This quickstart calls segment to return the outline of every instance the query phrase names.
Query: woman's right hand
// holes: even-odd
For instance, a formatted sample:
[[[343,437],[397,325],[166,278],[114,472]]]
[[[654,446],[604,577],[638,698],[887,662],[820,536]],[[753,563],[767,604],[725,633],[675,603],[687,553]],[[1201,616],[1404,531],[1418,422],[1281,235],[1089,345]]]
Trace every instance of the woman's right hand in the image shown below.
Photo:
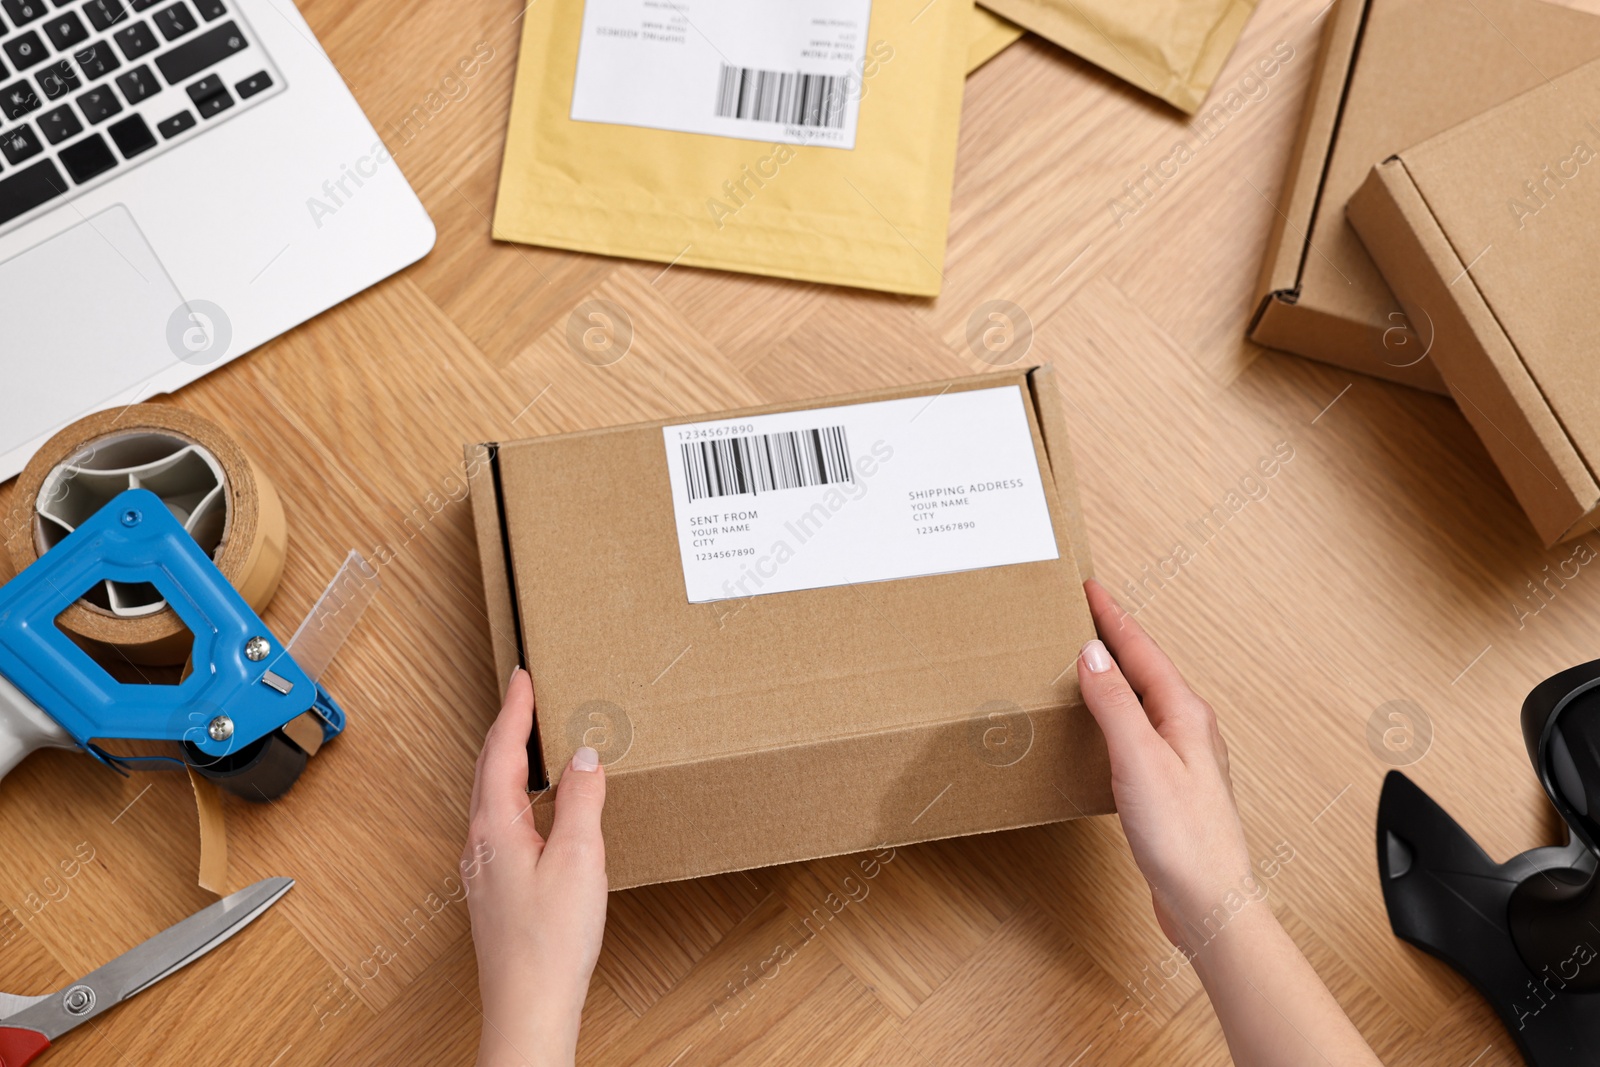
[[[527,746],[534,723],[534,694],[528,673],[518,667],[510,681],[501,713],[485,738],[471,797],[469,837],[461,862],[478,964],[483,1020],[478,1067],[569,1067],[573,1064],[583,1004],[601,946],[608,901],[601,817],[605,796],[605,774],[594,748],[579,748],[557,785],[552,828],[547,841],[536,831],[526,786],[529,768]]]
[[[1256,882],[1230,783],[1227,749],[1210,706],[1194,693],[1155,643],[1097,582],[1089,580],[1084,587],[1100,638],[1085,644],[1077,664],[1084,699],[1106,737],[1117,809],[1135,859],[1151,889],[1156,915],[1164,932],[1188,957],[1207,990],[1235,1063],[1242,1067],[1324,1067],[1328,1064],[1382,1066],[1266,904],[1264,886]]]
[[[1113,791],[1121,821],[1135,859],[1150,886],[1157,917],[1169,939],[1181,947],[1230,893],[1253,897],[1256,884],[1229,778],[1228,753],[1211,707],[1189,687],[1169,658],[1097,581],[1090,579],[1084,586],[1100,639],[1085,644],[1078,661],[1078,675],[1086,704],[1104,732],[1109,751]]]

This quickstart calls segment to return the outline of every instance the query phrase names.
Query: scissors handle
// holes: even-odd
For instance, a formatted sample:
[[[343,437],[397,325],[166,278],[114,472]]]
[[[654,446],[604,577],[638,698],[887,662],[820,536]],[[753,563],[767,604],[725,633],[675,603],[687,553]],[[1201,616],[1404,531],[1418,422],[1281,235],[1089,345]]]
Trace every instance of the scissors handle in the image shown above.
[[[0,1026],[0,1067],[24,1067],[51,1045],[50,1041],[44,1034],[34,1030],[21,1028]]]

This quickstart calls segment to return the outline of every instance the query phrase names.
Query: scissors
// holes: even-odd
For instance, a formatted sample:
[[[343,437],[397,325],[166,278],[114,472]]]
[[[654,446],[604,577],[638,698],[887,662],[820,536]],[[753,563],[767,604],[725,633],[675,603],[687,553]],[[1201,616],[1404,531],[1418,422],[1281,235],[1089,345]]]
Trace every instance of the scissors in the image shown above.
[[[295,884],[291,878],[269,878],[228,895],[57,992],[32,998],[0,993],[0,1067],[24,1067],[66,1032],[106,1011],[175,972],[217,947],[271,907]]]

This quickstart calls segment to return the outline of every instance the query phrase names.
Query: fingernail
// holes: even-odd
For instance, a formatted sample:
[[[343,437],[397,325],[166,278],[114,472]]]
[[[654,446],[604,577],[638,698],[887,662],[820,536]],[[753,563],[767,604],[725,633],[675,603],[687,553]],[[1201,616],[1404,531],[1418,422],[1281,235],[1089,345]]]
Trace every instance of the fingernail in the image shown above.
[[[1112,663],[1109,653],[1103,643],[1098,638],[1088,642],[1083,646],[1080,655],[1085,665],[1091,673],[1101,673],[1109,669]]]
[[[514,667],[514,668],[508,680],[508,685],[514,682],[519,673],[521,673],[523,669],[520,664]]]
[[[593,748],[586,745],[576,750],[571,761],[571,769],[576,771],[589,772],[595,771],[599,765],[599,757],[597,751]]]

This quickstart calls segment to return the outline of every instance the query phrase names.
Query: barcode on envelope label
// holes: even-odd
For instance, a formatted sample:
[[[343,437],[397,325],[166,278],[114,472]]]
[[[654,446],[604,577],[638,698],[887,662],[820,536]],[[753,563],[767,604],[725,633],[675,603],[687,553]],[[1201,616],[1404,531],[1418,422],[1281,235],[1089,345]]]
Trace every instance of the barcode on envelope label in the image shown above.
[[[736,495],[754,495],[767,491],[854,482],[845,428],[838,426],[681,443],[681,451],[689,501]]]
[[[717,117],[781,123],[791,126],[841,128],[845,125],[847,77],[738,67],[723,63],[721,67],[715,113]]]

